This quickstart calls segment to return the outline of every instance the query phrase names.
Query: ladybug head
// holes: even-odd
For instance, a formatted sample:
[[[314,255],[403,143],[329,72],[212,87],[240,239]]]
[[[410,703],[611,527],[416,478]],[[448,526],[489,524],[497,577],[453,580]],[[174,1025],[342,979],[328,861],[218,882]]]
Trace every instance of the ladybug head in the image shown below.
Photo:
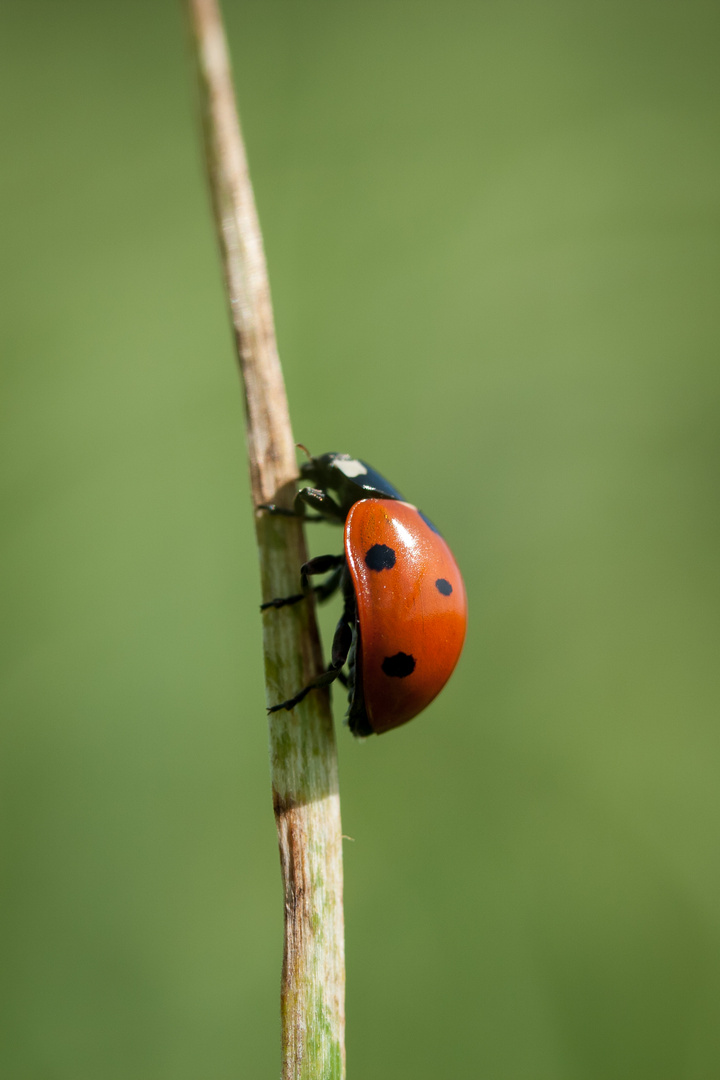
[[[309,481],[316,487],[322,490],[330,490],[335,493],[343,510],[346,514],[352,505],[359,500],[369,498],[379,498],[404,500],[399,491],[366,463],[345,453],[329,452],[304,462],[300,467],[301,478]]]

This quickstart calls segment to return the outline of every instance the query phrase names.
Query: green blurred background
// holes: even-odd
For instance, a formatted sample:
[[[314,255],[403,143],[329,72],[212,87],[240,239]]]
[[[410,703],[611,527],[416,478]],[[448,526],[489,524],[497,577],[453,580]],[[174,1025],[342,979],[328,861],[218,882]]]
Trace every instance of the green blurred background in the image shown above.
[[[376,1080],[469,1077],[503,1080],[709,1080],[720,1075],[719,704],[720,227],[720,10],[714,2],[308,2],[225,3],[242,115],[264,233],[295,434],[316,453],[343,449],[368,459],[441,524],[465,572],[472,615],[465,654],[447,691],[413,725],[362,744],[339,729],[346,886],[349,1076]],[[2,751],[4,943],[0,1071],[11,1080],[225,1080],[278,1075],[282,902],[269,783],[256,565],[244,450],[243,414],[197,137],[196,106],[179,3],[4,2],[0,38],[2,137]],[[315,550],[336,550],[340,534],[324,529]]]

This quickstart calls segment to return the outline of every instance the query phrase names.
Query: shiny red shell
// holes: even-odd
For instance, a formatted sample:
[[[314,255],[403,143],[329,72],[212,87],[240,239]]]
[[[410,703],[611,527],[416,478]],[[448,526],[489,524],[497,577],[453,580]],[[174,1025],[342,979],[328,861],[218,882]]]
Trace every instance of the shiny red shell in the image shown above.
[[[345,552],[356,595],[360,638],[356,677],[361,679],[367,718],[374,733],[381,733],[412,719],[432,701],[447,682],[460,656],[466,632],[467,604],[463,579],[446,541],[427,524],[415,506],[395,500],[366,499],[352,505],[345,524]]]

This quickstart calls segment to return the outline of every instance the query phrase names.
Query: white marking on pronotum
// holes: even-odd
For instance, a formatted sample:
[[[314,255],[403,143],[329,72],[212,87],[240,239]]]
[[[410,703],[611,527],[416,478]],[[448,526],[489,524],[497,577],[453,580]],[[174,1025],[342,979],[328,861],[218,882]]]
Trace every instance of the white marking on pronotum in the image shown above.
[[[337,458],[333,464],[342,471],[349,479],[360,475],[367,474],[367,468],[363,463],[356,459],[343,459]]]

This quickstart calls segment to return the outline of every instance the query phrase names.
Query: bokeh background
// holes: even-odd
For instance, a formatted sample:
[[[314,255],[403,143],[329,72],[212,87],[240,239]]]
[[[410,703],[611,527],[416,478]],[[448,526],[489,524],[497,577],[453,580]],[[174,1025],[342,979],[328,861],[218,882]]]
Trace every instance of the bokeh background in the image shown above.
[[[341,449],[366,458],[440,523],[465,572],[472,615],[465,654],[447,691],[411,726],[361,744],[339,729],[346,885],[349,1076],[379,1079],[473,1077],[503,1080],[709,1080],[720,1075],[719,723],[720,177],[718,6],[710,2],[463,0],[423,3],[225,2],[244,128],[264,232],[295,435],[316,453]],[[2,768],[4,895],[0,1071],[11,1080],[220,1080],[278,1075],[282,902],[268,770],[256,565],[244,450],[243,414],[198,143],[194,92],[181,5],[4,0],[0,41],[2,136]],[[327,528],[314,549],[336,550],[340,534]]]

